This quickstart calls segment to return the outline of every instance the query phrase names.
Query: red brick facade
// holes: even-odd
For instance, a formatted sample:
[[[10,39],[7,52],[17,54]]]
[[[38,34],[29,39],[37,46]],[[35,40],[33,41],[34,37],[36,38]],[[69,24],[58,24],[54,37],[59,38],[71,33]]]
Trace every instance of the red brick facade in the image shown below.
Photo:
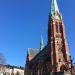
[[[49,75],[52,73],[50,72],[56,73],[63,72],[69,69],[70,67],[71,69],[70,64],[70,59],[68,50],[68,46],[66,38],[64,24],[60,14],[57,8],[58,8],[56,5],[58,4],[55,3],[57,1],[55,0],[51,0],[54,1],[54,4],[53,6],[52,4],[52,9],[54,10],[52,10],[51,14],[49,14],[48,29],[48,40],[47,44],[44,48],[43,50],[42,50],[38,53],[36,55],[32,60],[30,56],[29,58],[29,62],[27,62],[25,71],[25,75]],[[53,9],[53,7],[54,7],[57,9]]]

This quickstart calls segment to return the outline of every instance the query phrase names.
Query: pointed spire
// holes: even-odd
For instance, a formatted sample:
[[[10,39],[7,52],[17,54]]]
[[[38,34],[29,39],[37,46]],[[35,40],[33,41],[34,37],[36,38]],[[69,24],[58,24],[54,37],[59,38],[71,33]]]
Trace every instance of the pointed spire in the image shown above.
[[[44,47],[44,44],[42,34],[41,37],[40,45],[40,49],[41,51]]]
[[[51,14],[58,12],[59,14],[59,9],[57,3],[57,1],[56,0],[52,0],[51,7]]]
[[[58,14],[58,15],[61,20],[61,18],[59,10],[57,3],[57,1],[56,0],[52,0],[51,7],[51,12],[52,18],[56,17],[54,16]]]

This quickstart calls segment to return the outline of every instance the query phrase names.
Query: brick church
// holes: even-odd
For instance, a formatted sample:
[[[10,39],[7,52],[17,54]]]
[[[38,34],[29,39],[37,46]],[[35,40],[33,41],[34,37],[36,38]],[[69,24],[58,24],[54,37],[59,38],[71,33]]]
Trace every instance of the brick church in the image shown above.
[[[42,36],[41,38],[40,47],[39,51],[38,49],[33,49],[29,48],[27,54],[26,64],[25,69],[25,75],[60,75],[65,72],[69,72],[71,70],[69,70],[71,67],[71,61],[68,49],[68,46],[66,37],[64,25],[62,17],[59,11],[58,4],[57,6],[57,2],[56,0],[52,0],[51,5],[50,13],[49,13],[48,28],[48,41],[46,46],[44,46]]]

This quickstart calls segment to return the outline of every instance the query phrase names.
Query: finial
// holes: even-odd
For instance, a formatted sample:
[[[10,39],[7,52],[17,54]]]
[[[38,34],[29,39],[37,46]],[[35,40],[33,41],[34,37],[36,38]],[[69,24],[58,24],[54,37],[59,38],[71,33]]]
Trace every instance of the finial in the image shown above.
[[[40,49],[41,51],[44,47],[44,44],[42,34],[41,37],[40,45]]]

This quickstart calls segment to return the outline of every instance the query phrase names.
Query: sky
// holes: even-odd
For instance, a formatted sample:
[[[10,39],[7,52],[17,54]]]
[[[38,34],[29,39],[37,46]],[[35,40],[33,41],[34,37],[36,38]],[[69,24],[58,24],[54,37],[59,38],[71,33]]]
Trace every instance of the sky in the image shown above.
[[[40,40],[41,34],[42,34],[44,41],[45,46],[47,42],[47,33],[48,21],[48,17],[50,9],[51,0],[0,0],[0,53],[3,53],[4,57],[5,56],[7,64],[19,66],[23,66],[25,65],[27,49],[30,48],[35,48],[39,49],[40,45]],[[68,42],[69,52],[73,59],[74,57],[75,59],[75,0],[56,0],[58,1],[58,5],[63,18],[64,24],[65,25],[66,37]]]

